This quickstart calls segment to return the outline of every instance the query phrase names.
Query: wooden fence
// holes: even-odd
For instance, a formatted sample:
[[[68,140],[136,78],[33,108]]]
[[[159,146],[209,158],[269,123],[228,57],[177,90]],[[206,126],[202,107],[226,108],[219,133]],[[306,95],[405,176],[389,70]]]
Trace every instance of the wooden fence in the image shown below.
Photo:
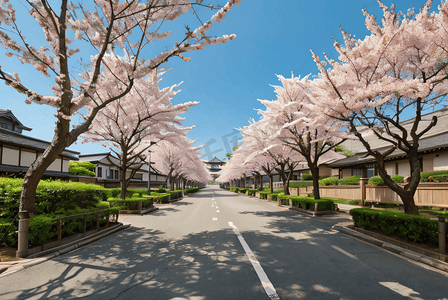
[[[355,200],[362,200],[372,202],[385,203],[402,204],[402,202],[398,195],[389,188],[385,186],[373,186],[365,185],[365,198],[363,195],[362,184],[355,186],[330,186],[320,187],[319,189],[321,197],[325,197]],[[420,183],[414,197],[415,204],[418,206],[423,206],[448,207],[448,183]],[[308,187],[298,188],[290,188],[290,194],[297,196],[305,196],[313,192],[313,186]]]

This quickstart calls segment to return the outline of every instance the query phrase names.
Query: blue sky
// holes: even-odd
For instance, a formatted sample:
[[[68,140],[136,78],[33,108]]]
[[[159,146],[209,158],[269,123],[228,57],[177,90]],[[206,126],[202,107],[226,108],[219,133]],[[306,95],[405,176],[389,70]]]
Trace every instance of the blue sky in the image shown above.
[[[192,139],[197,139],[196,145],[210,143],[203,151],[206,160],[216,156],[222,160],[239,136],[234,129],[246,126],[250,118],[259,119],[255,110],[264,108],[256,99],[274,100],[275,94],[272,85],[278,84],[276,74],[290,77],[292,71],[296,75],[318,74],[309,49],[321,56],[324,51],[332,58],[337,58],[333,46],[332,36],[341,41],[339,24],[345,31],[363,39],[368,33],[364,25],[363,7],[380,20],[383,13],[375,0],[283,0],[279,1],[257,0],[242,0],[240,5],[234,7],[219,24],[214,24],[208,35],[236,34],[236,39],[225,44],[206,47],[202,50],[190,53],[191,61],[187,63],[177,58],[172,59],[163,67],[172,69],[164,75],[160,87],[182,82],[181,91],[173,100],[174,104],[189,101],[200,101],[198,105],[185,114],[184,126],[196,125],[187,135]],[[0,84],[0,109],[10,109],[23,124],[34,129],[24,134],[51,142],[54,133],[55,109],[34,104],[28,105],[24,103],[24,97],[8,86]],[[54,81],[45,79],[31,67],[19,63],[15,60],[6,58],[4,49],[0,48],[0,64],[4,70],[10,73],[17,72],[25,85],[43,94],[52,95],[49,86]],[[173,29],[173,36],[156,46],[169,47],[184,34],[183,25],[188,25],[193,29],[199,25],[198,20],[191,13],[170,25]],[[78,143],[68,148],[86,154],[107,152],[107,149],[98,144]],[[414,1],[404,0],[397,1],[383,0],[384,5],[395,3],[396,9],[405,12],[414,2],[417,12],[425,2],[421,0]],[[214,13],[208,9],[197,10],[204,22]],[[157,50],[150,49],[146,52],[147,58],[152,58]],[[436,9],[439,2],[435,0],[431,9]],[[223,5],[226,1],[219,0],[212,3]],[[20,1],[11,0],[13,4]]]

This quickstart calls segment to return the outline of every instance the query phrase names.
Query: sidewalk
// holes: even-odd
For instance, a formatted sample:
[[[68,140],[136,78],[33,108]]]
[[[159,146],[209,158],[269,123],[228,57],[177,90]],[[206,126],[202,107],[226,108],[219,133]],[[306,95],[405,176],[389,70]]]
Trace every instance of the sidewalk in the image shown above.
[[[41,263],[45,261],[55,257],[69,252],[78,248],[96,241],[110,235],[122,230],[129,228],[130,224],[125,225],[121,224],[116,225],[101,231],[67,244],[47,250],[31,255],[24,259],[18,261],[4,262],[0,262],[0,278],[30,267]]]

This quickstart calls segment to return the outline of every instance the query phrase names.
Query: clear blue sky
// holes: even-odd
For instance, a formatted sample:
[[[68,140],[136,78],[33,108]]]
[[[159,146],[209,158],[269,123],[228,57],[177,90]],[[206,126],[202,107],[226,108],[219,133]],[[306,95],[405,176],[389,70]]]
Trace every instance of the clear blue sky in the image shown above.
[[[363,7],[376,16],[379,22],[383,13],[375,0],[283,0],[279,1],[257,0],[242,0],[240,5],[234,7],[220,23],[214,25],[209,35],[236,34],[236,39],[225,44],[206,47],[202,50],[190,53],[191,61],[187,63],[178,58],[173,58],[163,67],[172,69],[164,75],[161,87],[174,84],[183,81],[182,90],[172,102],[199,101],[198,105],[182,116],[187,117],[183,125],[196,126],[188,135],[191,139],[197,139],[197,145],[217,140],[209,145],[208,160],[215,156],[222,160],[239,136],[233,130],[247,125],[250,118],[259,119],[254,108],[264,108],[256,99],[275,99],[272,85],[278,84],[276,74],[289,77],[292,72],[296,75],[318,74],[309,49],[321,56],[324,51],[332,58],[337,58],[333,46],[332,36],[341,41],[339,25],[346,31],[361,39],[368,34],[364,24]],[[54,109],[34,104],[28,105],[24,104],[24,97],[8,86],[0,84],[0,109],[10,109],[23,124],[34,129],[24,134],[51,142],[54,131]],[[0,64],[4,70],[10,73],[17,72],[25,85],[43,94],[52,95],[49,86],[55,81],[43,79],[33,68],[4,57],[4,49],[0,48]],[[68,148],[86,154],[105,152],[108,150],[97,144],[78,144]],[[182,27],[187,24],[193,29],[199,25],[197,19],[190,14],[170,26]],[[412,1],[406,0],[395,1],[383,0],[384,5],[395,3],[396,9],[405,12],[412,6]],[[184,31],[180,31],[165,42],[168,48],[183,35]],[[203,9],[199,11],[203,21],[207,20],[213,12]],[[414,2],[417,13],[425,1],[418,0]],[[440,1],[434,1],[431,9],[436,9]],[[220,0],[212,3],[223,5],[226,1]],[[148,51],[147,58],[152,58],[154,54]],[[12,0],[13,4],[20,1]]]

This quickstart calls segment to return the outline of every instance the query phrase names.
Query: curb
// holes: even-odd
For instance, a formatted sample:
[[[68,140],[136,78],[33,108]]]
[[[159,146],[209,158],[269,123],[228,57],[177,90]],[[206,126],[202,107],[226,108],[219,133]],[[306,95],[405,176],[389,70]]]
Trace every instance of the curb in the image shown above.
[[[128,224],[126,225],[118,224],[114,226],[107,229],[102,230],[102,231],[61,246],[55,247],[29,256],[25,259],[21,261],[16,261],[9,264],[1,265],[0,268],[0,278],[4,277],[24,269],[28,268],[46,261],[57,256],[62,255],[69,252],[86,245],[96,241],[122,230],[129,228],[132,225]]]
[[[341,225],[335,225],[333,228],[344,234],[357,238],[363,241],[383,248],[389,251],[407,258],[424,264],[429,265],[438,269],[448,272],[448,263],[447,263],[425,255],[394,245],[388,243],[369,236],[363,234],[351,229]]]

